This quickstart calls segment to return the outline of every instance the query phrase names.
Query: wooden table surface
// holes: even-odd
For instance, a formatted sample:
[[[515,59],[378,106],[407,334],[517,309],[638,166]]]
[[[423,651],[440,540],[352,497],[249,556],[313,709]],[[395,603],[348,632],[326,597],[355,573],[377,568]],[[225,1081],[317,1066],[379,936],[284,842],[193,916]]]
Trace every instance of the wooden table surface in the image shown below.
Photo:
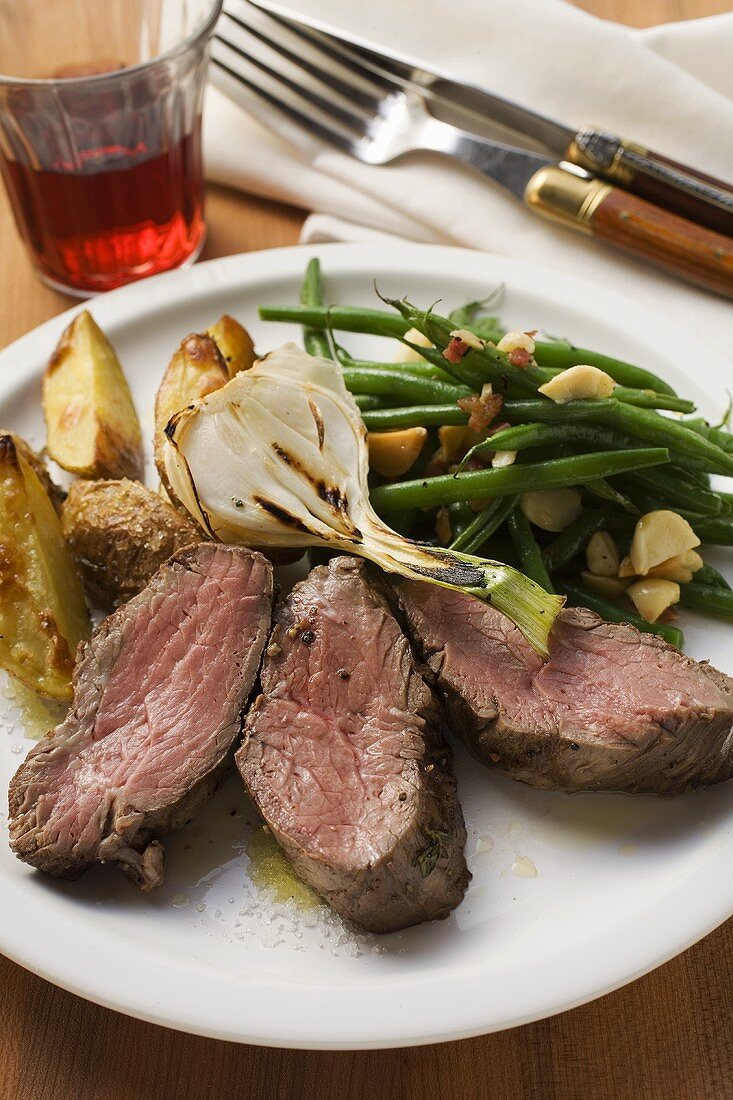
[[[0,1099],[5,1100],[151,1100],[297,1098],[304,1100],[422,1100],[439,1096],[445,1100],[536,1098],[540,1100],[728,1100],[733,1094],[733,922],[729,922],[678,958],[625,988],[572,1012],[501,1034],[444,1045],[380,1052],[303,1052],[247,1047],[189,1036],[130,1019],[67,994],[0,957]],[[296,243],[304,212],[212,188],[208,206],[209,236],[204,258]],[[15,234],[3,195],[0,207],[0,347],[73,303],[41,285],[34,277]],[[596,14],[640,26],[731,10],[730,0],[580,0],[580,6]]]

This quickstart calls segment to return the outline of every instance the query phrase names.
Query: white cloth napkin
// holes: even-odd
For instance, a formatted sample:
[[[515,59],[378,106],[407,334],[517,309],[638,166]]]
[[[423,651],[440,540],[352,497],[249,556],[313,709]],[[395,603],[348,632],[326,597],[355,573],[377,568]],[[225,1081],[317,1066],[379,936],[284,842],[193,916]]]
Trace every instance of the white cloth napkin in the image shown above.
[[[341,0],[290,0],[289,9],[340,27],[465,80],[474,81],[570,125],[597,124],[726,179],[733,178],[733,14],[637,31],[594,18],[559,0],[385,0],[346,4]],[[205,110],[205,143],[209,178],[244,190],[290,202],[314,212],[304,227],[303,241],[384,239],[386,246],[392,235],[420,241],[456,244],[561,267],[635,297],[696,329],[702,338],[729,356],[733,341],[733,309],[729,303],[607,250],[600,244],[534,217],[496,186],[453,161],[432,154],[414,155],[388,167],[368,167],[307,136],[252,100],[250,114],[210,87]]]

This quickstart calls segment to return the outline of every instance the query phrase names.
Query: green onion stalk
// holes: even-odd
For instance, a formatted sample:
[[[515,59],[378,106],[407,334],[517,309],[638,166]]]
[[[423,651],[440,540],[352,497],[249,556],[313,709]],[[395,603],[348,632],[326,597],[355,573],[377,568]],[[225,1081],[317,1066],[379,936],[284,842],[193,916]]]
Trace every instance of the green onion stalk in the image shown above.
[[[367,435],[358,408],[345,385],[340,366],[331,360],[310,357],[293,346],[285,346],[228,382],[225,386],[177,414],[167,426],[164,458],[167,476],[178,499],[211,537],[223,542],[265,546],[321,546],[371,559],[386,571],[475,595],[508,616],[540,654],[547,655],[549,630],[564,601],[509,565],[453,550],[424,546],[401,535],[381,521],[369,499]],[[666,452],[650,451],[651,457],[666,456]],[[394,487],[382,485],[375,494]],[[645,461],[637,456],[631,467]]]

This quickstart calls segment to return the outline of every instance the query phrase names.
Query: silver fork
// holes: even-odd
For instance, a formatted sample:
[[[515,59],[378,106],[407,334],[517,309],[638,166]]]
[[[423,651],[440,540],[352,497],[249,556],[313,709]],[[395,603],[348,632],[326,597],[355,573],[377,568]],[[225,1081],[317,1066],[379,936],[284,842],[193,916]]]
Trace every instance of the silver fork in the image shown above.
[[[541,154],[470,133],[431,114],[419,89],[386,71],[363,64],[359,58],[332,47],[324,33],[307,31],[245,0],[227,0],[212,43],[212,79],[229,97],[250,107],[254,101],[269,108],[269,123],[276,127],[275,119],[285,120],[304,133],[311,134],[368,165],[386,165],[412,152],[431,152],[457,159],[494,181],[536,213],[601,240],[726,297],[733,298],[733,240],[721,234],[708,230],[572,166]]]
[[[430,114],[420,94],[352,59],[346,60],[320,38],[285,22],[245,0],[228,0],[214,36],[212,55],[215,82],[230,95],[237,95],[232,80],[309,132],[369,165],[385,165],[411,152],[432,152],[454,157],[472,166],[523,198],[527,182],[539,169],[555,163],[551,158],[498,142],[481,139]]]

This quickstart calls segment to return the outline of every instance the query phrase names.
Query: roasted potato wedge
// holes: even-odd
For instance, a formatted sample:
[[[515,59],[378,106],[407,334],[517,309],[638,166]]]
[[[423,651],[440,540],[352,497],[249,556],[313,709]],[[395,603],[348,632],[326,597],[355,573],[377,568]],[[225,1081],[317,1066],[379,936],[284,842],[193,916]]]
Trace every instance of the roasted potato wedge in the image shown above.
[[[81,477],[94,478],[141,478],[143,469],[142,435],[128,385],[114,350],[104,334],[86,310],[75,317],[62,336],[45,372],[43,383],[43,410],[46,423],[48,454],[63,468]]]
[[[223,314],[216,323],[207,330],[207,334],[215,341],[224,360],[230,378],[242,371],[250,369],[256,358],[255,346],[249,333],[238,321],[227,314]]]
[[[227,368],[215,340],[207,334],[191,334],[184,339],[170,361],[157,392],[155,406],[155,429],[154,450],[156,465],[163,484],[172,499],[163,459],[164,431],[171,417],[193,401],[201,398],[223,386],[228,379]]]
[[[34,690],[57,700],[71,699],[71,676],[78,643],[89,636],[90,623],[81,583],[74,560],[64,540],[60,522],[45,488],[27,457],[27,446],[10,433],[0,433],[0,665]]]
[[[35,451],[30,446],[25,440],[11,432],[0,430],[0,436],[11,435],[16,448],[38,477],[50,500],[56,512],[59,513],[66,494],[53,480],[41,456]]]
[[[130,598],[141,590],[164,561],[183,546],[203,540],[206,536],[191,519],[161,498],[159,494],[138,482],[123,480],[78,481],[73,483],[62,509],[61,522],[64,536],[79,565],[86,590],[93,603],[107,610]]]

